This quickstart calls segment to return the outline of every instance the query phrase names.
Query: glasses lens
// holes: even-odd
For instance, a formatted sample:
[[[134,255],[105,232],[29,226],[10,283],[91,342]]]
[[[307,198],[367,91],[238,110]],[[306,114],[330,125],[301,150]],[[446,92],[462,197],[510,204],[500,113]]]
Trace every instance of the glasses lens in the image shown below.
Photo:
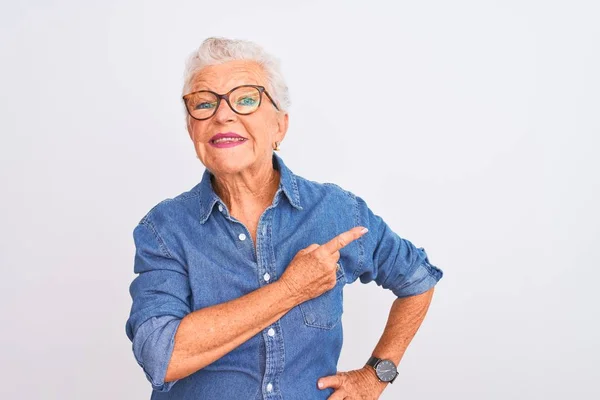
[[[253,87],[240,87],[231,92],[229,97],[231,105],[235,111],[241,114],[248,114],[253,112],[259,107],[260,103],[260,91]]]
[[[185,97],[186,105],[192,117],[199,119],[204,119],[210,117],[214,112],[217,105],[217,97],[213,94],[209,92],[201,91],[189,95]]]

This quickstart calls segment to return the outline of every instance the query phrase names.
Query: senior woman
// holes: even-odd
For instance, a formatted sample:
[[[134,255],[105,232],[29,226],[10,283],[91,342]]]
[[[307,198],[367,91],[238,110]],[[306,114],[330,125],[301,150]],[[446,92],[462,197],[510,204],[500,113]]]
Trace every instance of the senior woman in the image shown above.
[[[183,97],[187,113],[187,129],[205,170],[199,183],[189,190],[157,204],[143,217],[133,231],[136,248],[133,270],[137,275],[129,287],[133,302],[126,329],[136,359],[153,387],[151,399],[378,399],[385,387],[397,377],[396,367],[427,312],[434,286],[444,273],[429,262],[425,250],[398,236],[366,204],[362,198],[334,184],[314,182],[294,174],[276,153],[288,130],[289,94],[276,60],[253,42],[209,37],[189,59]],[[363,283],[374,281],[396,295],[383,335],[371,354],[365,357],[366,364],[352,371],[338,372],[336,368],[342,345],[343,287],[359,279]]]

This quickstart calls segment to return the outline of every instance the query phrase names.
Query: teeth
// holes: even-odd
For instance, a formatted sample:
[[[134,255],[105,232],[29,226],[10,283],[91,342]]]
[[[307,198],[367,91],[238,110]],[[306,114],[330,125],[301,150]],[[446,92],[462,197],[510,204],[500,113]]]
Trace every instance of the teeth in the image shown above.
[[[229,137],[227,138],[223,138],[217,139],[213,141],[214,143],[229,142],[238,141],[242,141],[246,139],[242,138],[233,138]]]

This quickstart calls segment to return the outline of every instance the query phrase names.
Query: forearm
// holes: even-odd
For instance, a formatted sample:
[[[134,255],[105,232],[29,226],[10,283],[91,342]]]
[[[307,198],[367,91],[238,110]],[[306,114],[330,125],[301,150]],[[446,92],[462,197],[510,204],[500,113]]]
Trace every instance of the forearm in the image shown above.
[[[208,365],[231,351],[279,319],[298,304],[298,300],[291,296],[285,285],[277,281],[239,298],[192,312],[182,319],[175,335],[175,342],[174,347],[165,378],[165,382],[183,378]]]
[[[407,348],[420,326],[427,312],[434,292],[433,286],[430,290],[421,294],[403,298],[397,298],[394,302],[391,308],[386,326],[380,339],[372,354],[379,358],[392,360],[398,366]],[[373,368],[369,367],[369,370],[373,372],[373,376],[377,379]],[[380,382],[383,386],[388,384]]]

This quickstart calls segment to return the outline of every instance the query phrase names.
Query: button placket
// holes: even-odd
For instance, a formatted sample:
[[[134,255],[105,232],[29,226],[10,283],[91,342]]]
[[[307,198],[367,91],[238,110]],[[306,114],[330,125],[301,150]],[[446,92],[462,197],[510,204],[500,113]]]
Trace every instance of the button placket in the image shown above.
[[[263,395],[265,399],[281,399],[280,390],[278,384],[283,369],[284,361],[283,338],[281,334],[275,334],[282,331],[278,320],[267,329],[263,330],[263,338],[266,348],[265,373],[263,377]],[[273,211],[269,210],[263,216],[259,222],[257,233],[257,251],[259,254],[258,272],[261,282],[261,286],[266,285],[273,281],[276,275],[276,270],[272,253],[272,244],[269,237],[270,225]]]
[[[259,240],[257,237],[257,248],[260,253],[261,262],[259,266],[259,270],[265,271],[262,276],[263,282],[269,283],[271,279],[271,274],[267,271],[269,271],[269,258],[264,256],[265,254],[265,249],[268,249],[268,245],[264,246],[267,239],[266,235],[269,218],[265,215],[265,220],[261,226],[259,221],[258,231],[261,237]]]

